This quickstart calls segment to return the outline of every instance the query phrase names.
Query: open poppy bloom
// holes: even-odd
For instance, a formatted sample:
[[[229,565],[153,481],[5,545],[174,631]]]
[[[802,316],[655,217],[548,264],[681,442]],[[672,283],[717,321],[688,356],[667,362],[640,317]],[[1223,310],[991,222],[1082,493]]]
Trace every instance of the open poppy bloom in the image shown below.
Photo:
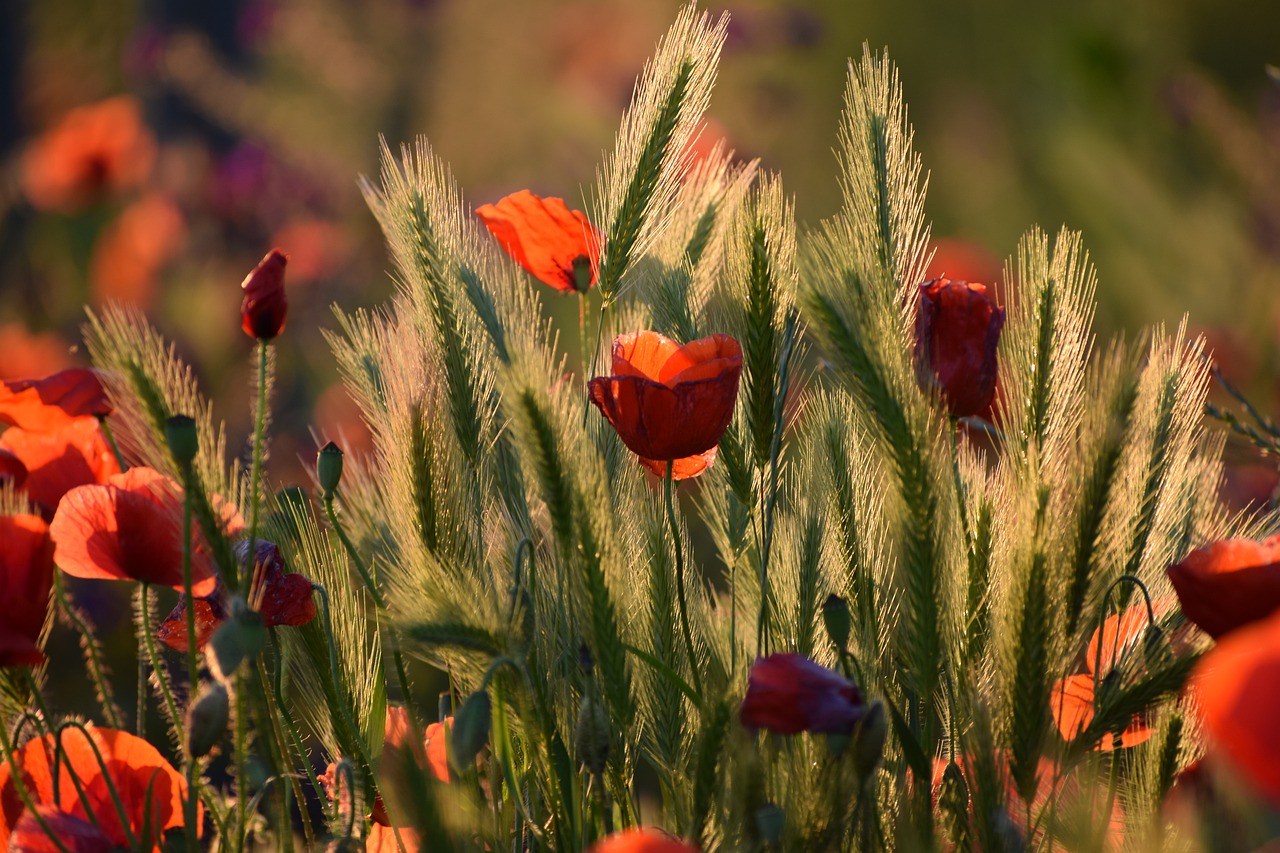
[[[1084,657],[1085,673],[1071,675],[1057,682],[1052,689],[1051,704],[1055,722],[1064,740],[1070,741],[1087,728],[1093,719],[1096,693],[1103,679],[1117,669],[1124,658],[1146,634],[1149,622],[1146,606],[1136,606],[1107,618],[1100,629],[1094,632]],[[1096,750],[1107,751],[1134,746],[1150,738],[1154,731],[1139,717],[1135,716],[1117,739],[1113,734],[1105,735],[1096,746]],[[1157,613],[1168,605],[1162,602],[1157,602]]]
[[[1234,631],[1224,638],[1199,661],[1191,681],[1191,689],[1198,703],[1204,730],[1208,737],[1210,758],[1224,760],[1274,807],[1280,808],[1280,727],[1275,723],[1280,715],[1280,613]]]
[[[777,653],[756,660],[750,671],[748,688],[740,709],[740,718],[744,727],[751,729],[765,728],[780,734],[794,734],[804,731],[838,734],[849,734],[865,712],[863,698],[857,686],[842,676],[801,655],[792,653]]]
[[[712,463],[719,443],[733,415],[742,369],[742,348],[734,338],[718,334],[681,345],[652,330],[618,336],[613,344],[612,363],[613,375],[591,379],[588,388],[590,398],[617,431],[624,444],[639,456],[643,465],[658,476],[665,476],[668,461],[674,461],[673,479],[680,480],[698,475]]]
[[[1191,553],[1180,562],[1168,567],[1167,573],[1187,618],[1215,639],[1219,639],[1243,626],[1263,619],[1280,609],[1280,536],[1274,536],[1261,542],[1239,539],[1214,542]]]
[[[692,844],[673,837],[658,829],[651,827],[633,827],[612,834],[601,840],[590,849],[590,853],[698,853],[698,847]]]
[[[93,745],[80,729],[66,729],[61,738],[63,754],[55,772],[55,742],[51,735],[29,741],[15,755],[24,787],[55,833],[72,851],[132,849],[149,833],[153,849],[159,850],[164,831],[184,825],[183,805],[186,789],[185,779],[148,743],[130,733],[88,725]],[[0,764],[0,845],[8,849],[43,849],[50,841],[21,801],[8,761]],[[92,747],[98,747],[123,809],[117,808]],[[93,814],[88,813],[75,785],[77,779]],[[25,838],[34,846],[20,845]]]
[[[38,642],[46,620],[53,579],[53,548],[47,524],[41,519],[31,515],[0,516],[0,667],[37,666],[45,659]]]
[[[60,504],[49,529],[55,544],[55,562],[67,574],[83,578],[137,581],[183,589],[182,563],[183,555],[182,530],[183,491],[177,484],[152,468],[138,467],[112,477],[104,484],[81,486],[69,491]],[[213,564],[197,533],[193,532],[191,563],[194,595],[211,595],[217,582]],[[223,504],[221,511],[224,530],[231,535],[243,529],[243,522],[233,508]]]
[[[989,298],[986,285],[942,278],[920,284],[916,328],[915,360],[918,380],[922,387],[939,386],[951,416],[957,418],[982,414],[992,402],[997,380],[997,346],[1006,313]]]
[[[499,241],[505,251],[533,276],[559,291],[585,293],[595,281],[599,263],[602,237],[581,211],[570,210],[561,198],[542,198],[525,189],[502,198],[496,205],[484,204],[474,211],[487,228]]]
[[[260,613],[265,627],[305,625],[316,616],[312,583],[301,574],[285,572],[283,559],[275,543],[259,539],[255,551],[254,573],[249,598],[250,607]],[[229,617],[229,607],[224,586],[219,579],[211,595],[195,598],[196,648],[202,649],[216,630]],[[157,631],[158,639],[178,652],[187,652],[186,603],[185,593]],[[247,539],[236,543],[236,558],[243,564],[248,547]]]
[[[0,435],[0,450],[16,457],[26,470],[24,489],[28,497],[50,519],[66,492],[79,486],[104,483],[111,477],[120,473],[119,464],[95,417],[67,419],[60,427],[48,432],[36,432],[12,426]]]
[[[287,314],[287,301],[284,288],[284,279],[287,257],[280,249],[274,247],[240,284],[244,293],[241,309],[243,330],[250,336],[262,340],[272,340],[284,330]]]
[[[31,379],[0,381],[0,422],[34,432],[50,432],[65,426],[69,419],[88,417],[102,418],[111,414],[112,408],[96,372],[89,369],[72,368],[58,372],[41,379]]]
[[[154,139],[143,123],[140,105],[133,97],[120,96],[70,110],[57,125],[32,142],[23,156],[20,186],[33,207],[43,210],[72,212],[108,193],[115,193],[141,184],[150,172],[157,152]]]

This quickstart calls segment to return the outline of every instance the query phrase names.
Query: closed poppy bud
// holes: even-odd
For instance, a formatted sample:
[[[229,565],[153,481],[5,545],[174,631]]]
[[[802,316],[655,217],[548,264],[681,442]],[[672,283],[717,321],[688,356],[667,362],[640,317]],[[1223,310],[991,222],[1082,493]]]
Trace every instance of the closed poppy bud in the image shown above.
[[[570,210],[561,198],[542,198],[525,189],[502,198],[496,205],[483,205],[475,211],[486,227],[499,241],[505,251],[532,275],[557,290],[584,293],[594,284],[602,238],[581,211]]]
[[[838,734],[850,734],[865,712],[861,694],[854,684],[840,675],[800,655],[792,653],[778,653],[756,660],[750,671],[748,688],[740,709],[740,718],[744,727],[751,729],[765,728],[780,734],[794,734],[804,731]]]
[[[938,385],[952,418],[980,415],[988,408],[994,395],[997,376],[996,350],[1006,313],[990,299],[985,285],[941,278],[920,285],[916,325],[916,367],[918,380],[923,387]]]
[[[198,451],[198,433],[195,422],[191,417],[184,415],[175,415],[166,420],[164,428],[166,440],[171,454],[176,462],[181,466],[185,467],[193,461]]]
[[[187,727],[188,747],[192,757],[200,757],[209,753],[222,737],[226,730],[229,716],[229,697],[226,688],[221,684],[212,684],[205,687],[189,710],[187,717]]]
[[[855,732],[854,739],[854,757],[859,774],[863,780],[869,778],[881,761],[887,736],[887,718],[883,701],[877,700],[869,705]]]
[[[287,302],[284,290],[284,276],[287,257],[280,249],[272,249],[244,280],[241,285],[244,295],[241,308],[243,329],[249,336],[262,340],[271,340],[284,330],[287,312]]]
[[[1280,535],[1260,542],[1238,539],[1215,542],[1192,552],[1180,562],[1168,567],[1167,573],[1187,618],[1216,640],[1245,625],[1261,620],[1280,609]]]
[[[317,457],[317,478],[324,495],[327,498],[332,496],[340,483],[343,473],[344,453],[334,442],[329,441],[320,451]]]
[[[640,457],[640,462],[654,474],[665,477],[668,462],[673,462],[673,479],[680,480],[701,474],[714,460],[716,449],[733,415],[742,371],[742,350],[737,340],[725,335],[716,335],[681,345],[651,330],[616,337],[613,347],[613,376],[592,378],[588,387],[590,399],[617,431],[623,443]]]
[[[468,697],[454,718],[450,733],[450,748],[454,766],[461,770],[474,762],[476,757],[488,741],[491,722],[491,701],[486,691],[482,690]]]
[[[611,737],[609,722],[603,705],[589,695],[583,695],[575,728],[575,746],[579,759],[593,775],[599,775],[603,772],[609,754]]]
[[[28,475],[28,471],[25,465],[17,455],[0,447],[0,487],[7,483],[12,485],[15,490],[21,488]]]
[[[830,594],[822,606],[821,615],[829,637],[837,649],[842,652],[847,650],[851,627],[851,621],[849,609],[846,601],[838,595]]]
[[[231,605],[232,618],[225,622],[213,633],[208,646],[211,673],[221,682],[229,681],[245,660],[255,658],[266,645],[267,633],[261,615],[249,609],[243,599],[235,598]]]

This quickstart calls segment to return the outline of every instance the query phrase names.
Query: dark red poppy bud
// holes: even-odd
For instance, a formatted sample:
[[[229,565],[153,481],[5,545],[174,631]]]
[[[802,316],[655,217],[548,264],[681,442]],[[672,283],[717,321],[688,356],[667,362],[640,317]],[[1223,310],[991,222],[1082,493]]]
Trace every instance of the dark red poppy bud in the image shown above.
[[[284,330],[287,312],[287,301],[284,290],[284,276],[287,257],[280,249],[272,249],[244,280],[241,285],[244,295],[241,308],[243,329],[249,336],[262,340],[272,340]]]
[[[759,659],[753,664],[749,677],[749,685],[740,710],[740,718],[744,727],[751,729],[765,728],[780,734],[794,734],[804,731],[838,734],[850,734],[865,712],[862,696],[856,685],[840,675],[798,654],[778,653]]]
[[[997,346],[1006,313],[990,299],[985,285],[941,278],[920,284],[916,324],[916,344],[915,357],[918,380],[923,388],[938,385],[952,417],[980,416],[988,407],[994,395],[997,376]]]

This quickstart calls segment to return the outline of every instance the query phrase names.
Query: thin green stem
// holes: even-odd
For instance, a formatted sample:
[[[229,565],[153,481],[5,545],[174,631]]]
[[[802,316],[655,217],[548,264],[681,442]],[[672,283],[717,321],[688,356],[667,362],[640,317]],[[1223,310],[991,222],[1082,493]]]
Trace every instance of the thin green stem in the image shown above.
[[[602,293],[602,300],[598,320],[596,339],[589,365],[586,371],[588,379],[595,374],[595,367],[602,341],[602,335],[605,324],[605,313],[609,303],[609,298]],[[583,421],[584,427],[591,405],[588,397],[584,407]]]
[[[198,685],[199,667],[196,648],[195,599],[193,593],[192,561],[191,556],[192,513],[190,494],[184,491],[183,512],[183,555],[182,560],[187,646],[188,702],[189,706],[195,701]],[[184,802],[185,834],[187,850],[194,853],[200,849],[195,829],[198,815],[197,804],[198,799],[196,782],[198,763],[191,751],[190,737],[184,738],[183,747],[186,763],[187,792]]]
[[[323,502],[327,516],[340,541],[358,572],[365,586],[379,609],[385,609],[386,605],[369,570],[340,523],[336,514],[333,504],[333,495],[324,496]]]
[[[241,579],[241,592],[248,599],[253,577],[259,516],[259,495],[264,453],[269,371],[268,372],[269,356],[267,340],[258,339],[258,390],[253,443],[253,453],[250,486],[250,520],[248,541],[249,545],[245,559],[244,575]]]
[[[58,606],[64,616],[80,635],[89,677],[93,684],[99,698],[104,719],[108,726],[115,729],[122,729],[123,725],[101,657],[101,651],[95,634],[84,616],[71,600],[69,592],[61,572],[55,572],[54,583]]]
[[[77,720],[66,720],[57,727],[55,738],[59,752],[62,751],[61,738],[64,731],[69,728],[77,729],[85,739],[96,759],[102,779],[111,798],[130,848],[137,849],[139,845],[129,821],[129,817],[123,805],[121,797],[109,768],[104,759],[97,743],[84,723]],[[75,776],[69,765],[67,770],[72,773],[73,779],[78,785],[79,780]]]
[[[587,296],[586,292],[579,291],[578,295],[579,307],[579,345],[582,383],[585,390],[591,377],[587,361],[586,320],[586,308]]]
[[[236,676],[233,694],[235,719],[234,724],[235,779],[236,805],[235,838],[233,840],[233,849],[239,853],[245,849],[249,797],[248,791],[247,712],[245,697],[246,680],[242,671]]]
[[[664,490],[667,514],[673,540],[676,562],[677,600],[682,630],[688,651],[691,675],[695,690],[699,697],[703,695],[698,667],[698,663],[687,613],[684,576],[684,565],[680,532],[674,507],[673,484],[674,460],[668,460],[664,483]]]
[[[106,440],[112,451],[118,466],[122,472],[126,471],[128,467],[121,452],[106,417],[99,417],[99,424]]]
[[[60,853],[73,853],[55,833],[41,814],[26,787],[22,770],[18,764],[14,750],[10,748],[7,737],[0,737],[0,749],[10,769],[9,779],[23,804],[25,808],[26,813],[31,815],[45,834],[51,841]]]

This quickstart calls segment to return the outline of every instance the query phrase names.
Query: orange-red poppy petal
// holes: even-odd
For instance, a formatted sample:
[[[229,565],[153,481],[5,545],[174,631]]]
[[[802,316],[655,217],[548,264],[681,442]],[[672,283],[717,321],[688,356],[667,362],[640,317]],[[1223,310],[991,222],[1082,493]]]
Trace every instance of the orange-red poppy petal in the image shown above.
[[[578,287],[574,268],[576,264],[585,264],[591,273],[587,287],[594,283],[598,266],[601,237],[582,212],[569,209],[561,198],[542,198],[525,189],[505,197],[494,205],[486,204],[476,209],[476,214],[508,253],[532,275],[552,287],[562,291],[576,291]]]
[[[713,447],[709,450],[689,457],[673,460],[672,473],[672,480],[679,481],[694,478],[708,469],[714,462],[718,453],[718,447]],[[640,456],[639,461],[644,468],[659,478],[665,478],[667,470],[667,461],[648,459]]]
[[[1216,640],[1243,626],[1258,621],[1280,610],[1280,536],[1262,542],[1240,539],[1221,540],[1198,549],[1167,569],[1168,576],[1177,594],[1185,616]]]
[[[10,837],[8,849],[14,853],[61,853],[62,848],[74,853],[112,853],[117,847],[110,837],[96,824],[56,807],[50,806],[36,806],[44,826],[29,812],[24,812],[17,822]],[[62,847],[49,837],[45,827],[55,835]]]
[[[90,417],[66,421],[53,432],[36,432],[12,426],[0,435],[0,448],[11,453],[19,459],[28,471],[24,489],[28,497],[51,517],[65,493],[79,486],[105,482],[120,471],[116,458],[96,420]]]
[[[1081,734],[1093,720],[1096,683],[1092,674],[1078,674],[1059,681],[1053,686],[1051,694],[1051,708],[1057,728],[1065,741],[1070,741]],[[1119,747],[1124,748],[1135,746],[1148,740],[1154,732],[1141,718],[1135,716],[1121,734]],[[1112,751],[1117,747],[1116,740],[1113,734],[1105,734],[1094,747],[1100,751]]]
[[[1280,727],[1276,724],[1280,713],[1280,614],[1241,628],[1221,640],[1198,664],[1192,679],[1192,692],[1197,698],[1204,729],[1209,738],[1210,754],[1224,760],[1275,806],[1280,808]]]
[[[182,491],[175,483],[153,469],[138,466],[99,485],[82,486],[69,491],[59,506],[50,528],[58,566],[69,575],[86,578],[140,581],[182,589]],[[213,592],[217,581],[211,559],[193,540],[192,559],[193,593],[199,597]]]
[[[0,667],[38,665],[45,659],[38,642],[46,619],[53,579],[53,547],[47,524],[40,518],[29,515],[0,517]]]
[[[698,848],[692,844],[671,836],[661,830],[651,827],[633,827],[607,836],[590,849],[590,853],[698,853]]]
[[[41,379],[31,379],[0,381],[0,422],[32,431],[47,432],[61,428],[71,419],[86,417],[107,417],[113,410],[95,370],[75,368],[61,371]]]

